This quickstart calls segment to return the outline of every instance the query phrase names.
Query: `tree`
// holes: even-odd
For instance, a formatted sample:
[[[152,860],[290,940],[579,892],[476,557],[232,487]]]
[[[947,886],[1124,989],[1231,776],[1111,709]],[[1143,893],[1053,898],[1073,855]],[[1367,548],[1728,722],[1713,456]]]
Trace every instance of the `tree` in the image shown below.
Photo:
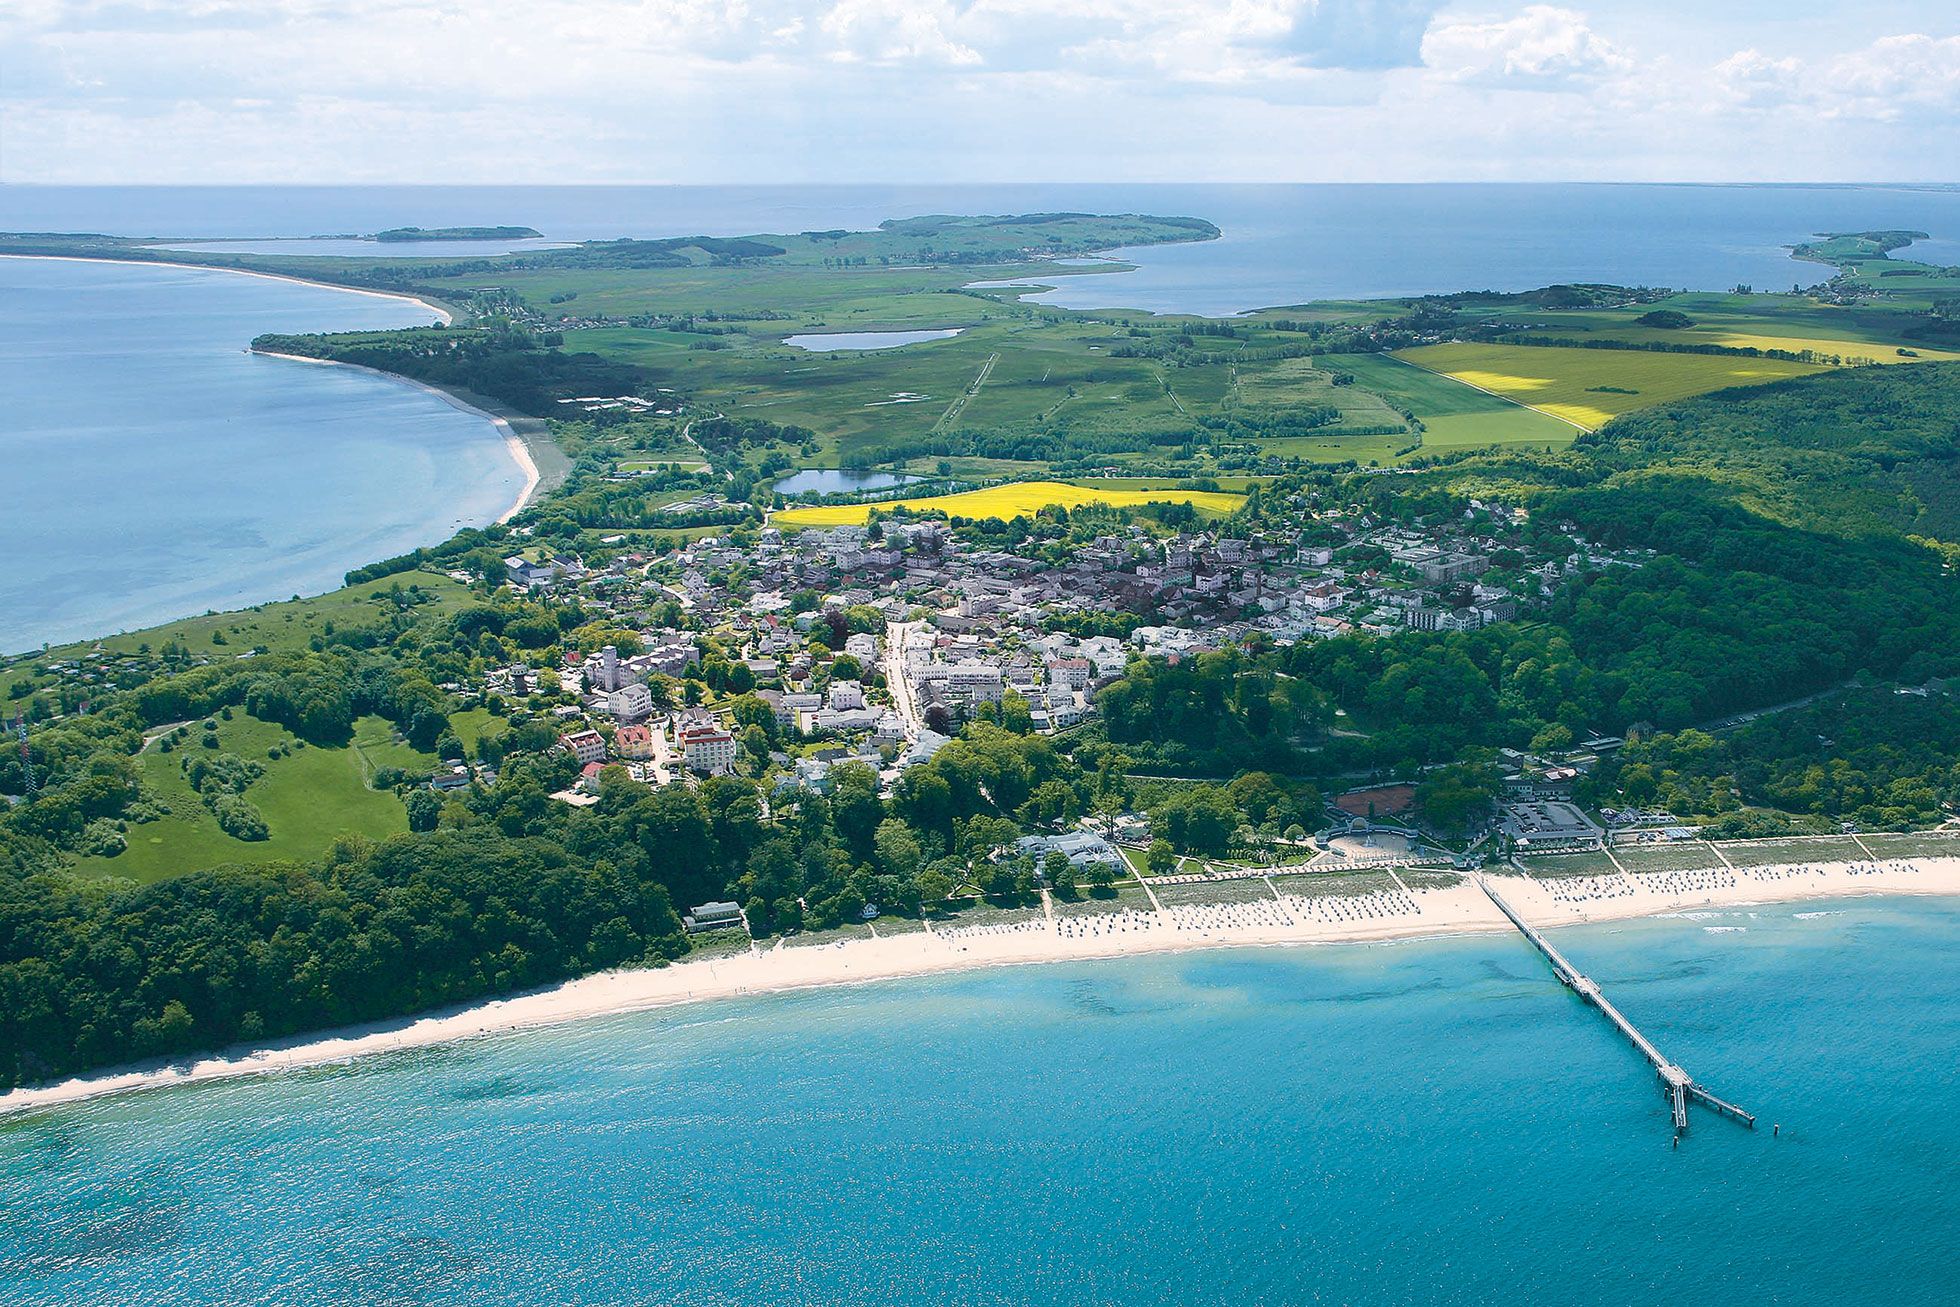
[[[1146,866],[1152,875],[1165,875],[1171,873],[1177,864],[1177,854],[1171,843],[1162,837],[1152,840],[1146,856]]]
[[[939,904],[952,894],[954,887],[951,877],[934,867],[927,867],[917,874],[915,881],[922,904],[929,907]]]
[[[875,832],[874,841],[878,867],[885,874],[909,881],[918,875],[924,862],[922,848],[908,824],[897,818],[887,818],[879,822]]]
[[[409,793],[404,800],[409,828],[413,832],[426,832],[436,829],[443,807],[442,799],[434,791],[424,788],[417,788]]]

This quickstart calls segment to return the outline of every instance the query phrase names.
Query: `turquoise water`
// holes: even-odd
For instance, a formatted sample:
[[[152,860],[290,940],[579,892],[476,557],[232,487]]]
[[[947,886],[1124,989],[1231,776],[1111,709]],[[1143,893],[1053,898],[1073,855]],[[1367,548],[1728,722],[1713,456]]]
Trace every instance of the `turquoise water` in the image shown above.
[[[491,522],[514,502],[524,481],[493,424],[406,383],[359,371],[251,355],[245,347],[259,333],[396,327],[433,322],[432,312],[402,301],[219,271],[0,258],[0,558],[0,652],[131,629],[186,615],[334,588],[349,568],[444,539],[460,526]]]
[[[1559,941],[1664,1048],[1715,1089],[1764,1114],[1756,1134],[1700,1112],[1677,1152],[1649,1070],[1514,937],[1214,953],[1032,968],[747,1000],[581,1023],[328,1069],[105,1100],[0,1123],[0,1299],[13,1304],[310,1303],[1615,1304],[1952,1304],[1951,1238],[1960,1227],[1960,902],[1863,900],[1560,931]]]

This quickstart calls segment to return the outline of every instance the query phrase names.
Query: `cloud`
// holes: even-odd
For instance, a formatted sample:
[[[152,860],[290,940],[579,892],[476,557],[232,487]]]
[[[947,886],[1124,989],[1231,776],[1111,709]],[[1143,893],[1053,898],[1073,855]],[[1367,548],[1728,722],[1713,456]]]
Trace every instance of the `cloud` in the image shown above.
[[[1801,23],[1770,24],[1674,2],[1661,17],[1650,0],[1209,0],[0,0],[0,181],[843,181],[1028,179],[1190,180],[1888,177],[1919,180],[1960,154],[1960,38],[1939,32],[1872,38],[1872,13],[1841,5]]]
[[[1530,89],[1561,89],[1625,73],[1634,66],[1630,56],[1591,28],[1586,17],[1574,10],[1535,4],[1508,18],[1444,20],[1432,24],[1420,42],[1423,65],[1452,80]]]
[[[980,52],[949,35],[947,28],[957,22],[951,5],[938,0],[839,0],[822,18],[818,27],[833,47],[827,52],[831,58],[849,62],[863,60],[883,64],[918,61],[959,66],[977,65],[983,62]]]
[[[1937,38],[1923,33],[1881,37],[1867,46],[1828,58],[1773,57],[1753,48],[1737,52],[1714,67],[1712,80],[1724,99],[1735,108],[1769,112],[1795,110],[1828,119],[1859,119],[1889,123],[1909,116],[1960,111],[1960,37]]]

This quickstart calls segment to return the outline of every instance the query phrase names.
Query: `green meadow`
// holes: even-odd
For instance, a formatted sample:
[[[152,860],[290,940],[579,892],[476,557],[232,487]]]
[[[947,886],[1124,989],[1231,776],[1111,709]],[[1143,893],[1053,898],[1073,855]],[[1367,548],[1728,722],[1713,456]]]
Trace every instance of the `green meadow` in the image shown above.
[[[257,864],[314,858],[335,838],[345,833],[375,839],[407,831],[406,810],[394,793],[370,789],[369,781],[378,766],[429,767],[434,760],[395,741],[388,723],[378,718],[361,718],[352,743],[335,749],[304,745],[281,727],[238,713],[230,720],[217,720],[218,749],[204,750],[200,725],[192,723],[188,739],[168,753],[152,742],[136,759],[144,790],[170,809],[160,820],[127,826],[127,850],[115,858],[85,857],[75,863],[76,874],[94,877],[112,876],[147,882],[225,863]],[[225,833],[183,774],[184,759],[222,752],[265,764],[265,774],[245,790],[244,797],[261,811],[270,833],[266,841],[241,841]]]

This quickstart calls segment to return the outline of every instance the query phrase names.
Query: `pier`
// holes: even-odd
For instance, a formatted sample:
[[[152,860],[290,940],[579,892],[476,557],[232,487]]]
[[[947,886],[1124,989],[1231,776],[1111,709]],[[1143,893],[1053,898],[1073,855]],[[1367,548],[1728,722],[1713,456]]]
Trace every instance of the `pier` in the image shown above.
[[[1477,873],[1476,880],[1485,893],[1513,925],[1549,962],[1557,979],[1586,1002],[1601,1012],[1654,1068],[1670,1105],[1676,1141],[1688,1128],[1688,1103],[1694,1100],[1753,1129],[1756,1118],[1739,1107],[1717,1097],[1695,1081],[1684,1068],[1665,1057],[1604,994],[1596,983],[1573,966],[1538,930],[1525,921],[1497,891],[1486,876]]]

